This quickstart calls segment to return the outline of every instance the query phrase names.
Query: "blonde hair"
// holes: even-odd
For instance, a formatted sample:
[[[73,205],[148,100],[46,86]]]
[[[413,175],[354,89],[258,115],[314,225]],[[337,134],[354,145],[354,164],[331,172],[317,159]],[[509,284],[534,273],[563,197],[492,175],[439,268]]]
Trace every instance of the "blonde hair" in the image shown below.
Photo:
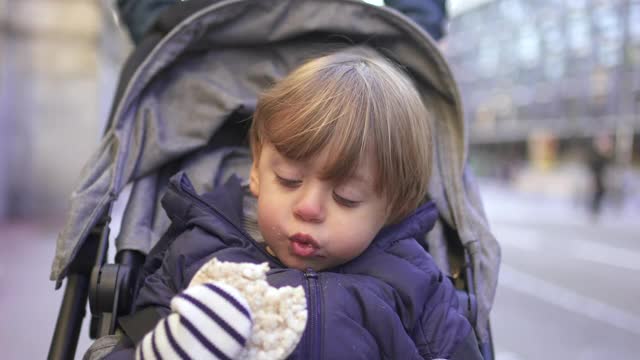
[[[339,182],[351,176],[369,149],[373,149],[376,168],[375,191],[386,196],[389,203],[387,222],[394,223],[406,217],[424,201],[431,172],[432,145],[429,115],[415,87],[404,72],[371,50],[358,49],[338,52],[311,60],[296,69],[264,93],[258,101],[249,135],[254,161],[259,161],[262,143],[269,141],[281,155],[294,160],[307,160],[326,148],[329,149],[328,160],[323,174],[326,179]]]

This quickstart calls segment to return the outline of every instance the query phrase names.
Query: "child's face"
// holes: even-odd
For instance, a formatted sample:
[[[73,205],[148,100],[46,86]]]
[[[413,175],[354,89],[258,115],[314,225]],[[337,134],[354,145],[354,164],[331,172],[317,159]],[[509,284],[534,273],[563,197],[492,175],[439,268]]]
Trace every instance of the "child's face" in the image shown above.
[[[288,267],[303,270],[310,268],[319,271],[339,265],[351,260],[361,254],[369,245],[386,221],[387,199],[382,195],[374,191],[374,162],[370,153],[357,169],[354,177],[338,185],[319,178],[327,155],[326,149],[310,160],[300,162],[288,159],[279,154],[271,144],[265,143],[262,147],[259,162],[254,162],[251,172],[250,186],[252,193],[258,197],[258,220],[260,229],[266,243],[274,254]]]

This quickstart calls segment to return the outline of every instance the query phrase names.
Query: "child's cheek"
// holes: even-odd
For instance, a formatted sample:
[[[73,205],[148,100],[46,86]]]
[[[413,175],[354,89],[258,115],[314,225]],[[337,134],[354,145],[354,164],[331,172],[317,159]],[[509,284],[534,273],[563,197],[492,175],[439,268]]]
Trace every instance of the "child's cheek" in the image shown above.
[[[278,204],[277,199],[269,199],[268,195],[259,197],[258,206],[258,219],[260,230],[268,244],[274,239],[281,235],[283,225],[281,220],[285,211],[284,204]]]

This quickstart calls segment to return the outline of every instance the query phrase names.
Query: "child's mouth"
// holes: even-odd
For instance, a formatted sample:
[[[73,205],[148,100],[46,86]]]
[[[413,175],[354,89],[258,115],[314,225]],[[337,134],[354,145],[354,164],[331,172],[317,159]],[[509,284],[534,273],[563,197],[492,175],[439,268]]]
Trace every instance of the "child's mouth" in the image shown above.
[[[315,256],[319,248],[317,243],[310,235],[298,233],[290,237],[289,236],[290,244],[290,249],[293,254],[297,256],[304,257],[311,257]]]

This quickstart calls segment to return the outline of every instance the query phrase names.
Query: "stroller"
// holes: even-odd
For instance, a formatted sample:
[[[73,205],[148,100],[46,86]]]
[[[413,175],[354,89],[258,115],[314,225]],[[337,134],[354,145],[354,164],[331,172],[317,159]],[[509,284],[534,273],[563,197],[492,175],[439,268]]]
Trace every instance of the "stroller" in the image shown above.
[[[159,204],[171,176],[180,171],[187,173],[198,193],[209,191],[232,173],[247,175],[251,163],[245,138],[258,93],[306,59],[337,47],[368,46],[403,66],[414,79],[425,104],[434,117],[434,167],[429,192],[440,213],[440,218],[422,243],[459,290],[460,309],[473,325],[485,359],[493,359],[489,314],[495,293],[500,255],[498,244],[490,232],[476,185],[466,163],[467,140],[459,93],[446,62],[429,36],[405,16],[391,9],[373,6],[358,0],[193,0],[177,4],[161,14],[153,28],[136,48],[123,68],[103,141],[82,172],[80,182],[73,194],[66,223],[58,238],[51,276],[59,288],[66,277],[66,288],[49,354],[49,359],[68,359],[74,356],[87,297],[91,308],[90,336],[106,346],[119,340],[123,317],[131,313],[145,259],[171,223]],[[115,264],[107,263],[110,214],[114,201],[127,184],[133,185],[116,242]]]

